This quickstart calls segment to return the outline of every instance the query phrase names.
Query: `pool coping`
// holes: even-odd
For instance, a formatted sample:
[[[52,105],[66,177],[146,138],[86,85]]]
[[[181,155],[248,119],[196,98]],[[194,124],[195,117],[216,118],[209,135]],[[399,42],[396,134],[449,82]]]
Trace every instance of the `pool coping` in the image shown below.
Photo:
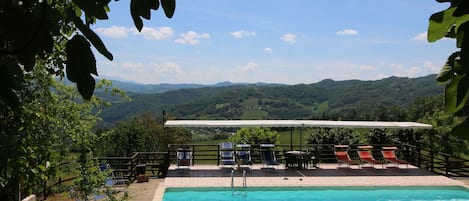
[[[259,187],[263,186],[268,187],[290,186],[293,187],[320,186],[401,186],[461,186],[467,188],[469,188],[461,181],[454,180],[443,176],[383,176],[379,177],[373,176],[350,176],[348,177],[266,177],[251,177],[246,179],[248,186]],[[181,187],[231,187],[231,178],[223,177],[200,178],[186,177],[172,177],[170,178],[166,178],[164,182],[160,183],[154,195],[153,201],[162,201],[164,193],[166,188]],[[236,187],[242,185],[242,178],[235,178],[234,182]]]

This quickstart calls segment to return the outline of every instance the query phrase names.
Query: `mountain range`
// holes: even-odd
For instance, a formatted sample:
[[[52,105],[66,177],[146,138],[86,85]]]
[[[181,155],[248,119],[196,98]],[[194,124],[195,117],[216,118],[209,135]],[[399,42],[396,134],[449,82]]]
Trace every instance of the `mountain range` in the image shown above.
[[[336,81],[328,79],[312,84],[300,84],[292,85],[261,83],[250,84],[246,83],[235,83],[225,82],[212,85],[186,84],[172,84],[146,85],[113,81],[113,85],[126,90],[131,98],[132,102],[115,103],[111,106],[103,109],[102,116],[106,124],[113,123],[139,115],[145,112],[161,117],[163,109],[169,117],[179,119],[310,119],[326,114],[363,113],[372,111],[381,106],[400,106],[405,107],[418,98],[438,95],[444,93],[444,86],[437,84],[435,80],[435,74],[422,77],[415,78],[397,77],[391,77],[374,81],[349,80],[343,81]]]

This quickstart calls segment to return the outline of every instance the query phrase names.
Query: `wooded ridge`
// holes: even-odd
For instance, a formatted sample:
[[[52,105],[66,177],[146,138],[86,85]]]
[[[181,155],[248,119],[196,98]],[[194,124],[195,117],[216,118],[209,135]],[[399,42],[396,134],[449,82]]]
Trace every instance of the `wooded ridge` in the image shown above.
[[[394,106],[405,107],[418,98],[439,95],[443,93],[445,87],[436,83],[435,79],[436,75],[430,75],[417,78],[391,77],[374,81],[363,81],[357,80],[335,81],[328,79],[312,84],[283,85],[277,84],[236,84],[232,83],[223,85],[203,86],[192,87],[168,91],[161,93],[129,92],[133,101],[124,103],[116,103],[109,107],[104,109],[102,115],[105,123],[114,123],[140,114],[144,112],[148,112],[156,116],[161,116],[163,109],[169,117],[179,119],[304,119],[319,118],[335,114],[340,117],[355,116],[371,112],[381,106]],[[126,90],[125,85],[118,85]]]

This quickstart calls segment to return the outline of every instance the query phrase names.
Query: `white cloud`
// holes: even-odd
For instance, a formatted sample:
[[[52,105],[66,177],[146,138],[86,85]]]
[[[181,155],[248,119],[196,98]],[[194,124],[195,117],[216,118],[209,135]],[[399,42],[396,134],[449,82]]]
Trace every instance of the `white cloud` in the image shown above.
[[[174,33],[173,29],[170,27],[160,27],[156,29],[149,27],[143,27],[143,29],[139,33],[136,29],[132,29],[130,30],[133,34],[138,35],[142,35],[145,39],[150,40],[162,40],[173,37]]]
[[[96,31],[104,36],[112,38],[125,38],[128,36],[127,32],[127,28],[122,26],[110,26],[112,27],[104,28],[97,28]]]
[[[126,38],[130,32],[135,35],[142,36],[146,39],[149,40],[161,40],[172,37],[174,34],[173,29],[170,27],[160,27],[156,29],[154,28],[148,27],[144,27],[141,32],[138,32],[138,30],[134,28],[128,28],[121,26],[112,26],[108,28],[97,28],[96,31],[101,34],[108,37],[115,38]]]
[[[154,72],[160,74],[182,74],[183,70],[182,72],[180,65],[174,62],[166,62],[161,64],[157,64],[153,63],[152,65],[154,66]]]
[[[264,48],[264,52],[271,53],[273,51],[272,48]]]
[[[379,73],[376,78],[376,79],[380,80],[378,79],[383,79],[388,77],[390,76],[383,73]]]
[[[433,63],[434,62],[429,61],[425,61],[423,65],[425,69],[426,70],[430,72],[431,73],[437,73],[439,72],[441,67],[438,66]]]
[[[421,67],[417,66],[412,66],[405,72],[405,76],[410,77],[414,77],[418,76],[422,74],[423,70]]]
[[[354,35],[358,35],[358,31],[353,29],[343,29],[345,30],[340,30],[335,33],[340,36]]]
[[[411,67],[401,64],[393,64],[389,65],[393,68],[394,68],[394,72],[391,74],[400,77],[416,77],[428,74],[428,71],[419,66],[409,66]]]
[[[412,38],[412,40],[417,41],[427,41],[427,32],[422,32],[424,33],[421,33]]]
[[[403,64],[390,64],[391,67],[397,69],[401,69],[405,67]]]
[[[184,44],[195,45],[199,43],[199,39],[209,39],[210,37],[210,35],[206,33],[200,34],[196,32],[192,31],[187,31],[189,32],[180,34],[180,38],[176,39],[175,42],[180,44]]]
[[[294,34],[288,33],[289,34],[284,34],[281,38],[281,40],[290,44],[292,44],[296,43],[296,37],[298,37]]]
[[[244,30],[240,30],[238,31],[232,32],[230,33],[233,37],[241,39],[241,38],[246,37],[252,36],[256,36],[256,33],[254,32],[252,32]]]
[[[100,71],[101,76],[114,79],[132,81],[142,83],[157,83],[170,82],[181,83],[190,78],[191,76],[186,74],[181,66],[177,63],[172,61],[156,60],[154,61],[134,61],[112,62],[100,62]]]
[[[360,65],[360,70],[367,71],[374,71],[376,68],[374,66],[368,65],[362,65],[361,67]]]
[[[238,66],[237,69],[239,72],[243,73],[255,71],[258,69],[259,65],[257,63],[251,62],[247,62],[249,63],[244,66]]]
[[[128,69],[126,70],[134,71],[134,72],[139,70],[140,69],[144,67],[143,63],[137,62],[123,62],[119,65],[124,69]]]

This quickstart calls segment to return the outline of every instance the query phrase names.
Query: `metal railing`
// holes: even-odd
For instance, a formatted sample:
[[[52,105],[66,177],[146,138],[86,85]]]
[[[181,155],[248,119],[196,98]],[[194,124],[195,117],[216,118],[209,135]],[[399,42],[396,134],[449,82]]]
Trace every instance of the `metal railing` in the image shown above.
[[[398,157],[417,167],[426,169],[433,172],[447,176],[460,177],[469,176],[469,160],[460,157],[433,151],[428,148],[421,148],[421,146],[402,144],[397,145],[393,144],[372,144],[373,147],[372,152],[374,157],[378,160],[383,160],[381,152],[382,147],[391,146],[397,146],[397,153]],[[295,150],[299,150],[312,153],[317,163],[337,163],[334,153],[334,144],[305,144],[301,145],[297,144],[280,144],[275,146],[275,152],[277,160],[282,163],[285,163],[285,156],[286,151]],[[219,165],[220,154],[220,149],[218,144],[170,144],[168,147],[168,154],[170,163],[175,163],[176,159],[176,152],[177,148],[184,147],[192,149],[192,164],[214,164]],[[251,145],[251,156],[254,163],[261,163],[259,145]],[[349,154],[352,159],[359,159],[357,152],[357,147],[363,144],[353,144],[349,146]]]
[[[434,151],[430,148],[422,147],[411,145],[403,145],[403,152],[405,159],[409,161],[412,164],[420,168],[426,169],[432,172],[443,175],[447,176],[456,177],[469,177],[469,160],[461,157],[441,152]]]
[[[136,165],[145,165],[145,174],[151,177],[155,177],[162,178],[166,177],[170,164],[175,164],[177,159],[176,154],[177,149],[181,147],[191,148],[192,154],[192,164],[207,164],[220,165],[220,148],[218,144],[169,144],[167,152],[137,152],[130,156],[126,157],[101,157],[97,159],[100,164],[109,164],[117,179],[127,179],[130,183],[136,179]],[[373,144],[373,156],[378,160],[382,160],[381,148],[385,146],[394,146],[398,147],[398,157],[417,167],[425,169],[438,174],[454,177],[469,177],[469,160],[448,154],[434,151],[429,148],[423,148],[423,146],[417,146],[405,144],[398,145],[380,144]],[[307,144],[299,145],[281,144],[275,146],[275,153],[277,160],[281,163],[286,163],[286,152],[292,150],[299,150],[309,152],[314,157],[315,163],[337,163],[334,153],[334,144]],[[43,189],[44,196],[53,187],[77,178],[76,176],[64,178],[60,177],[49,183]],[[260,149],[258,145],[251,145],[251,156],[253,163],[261,163]],[[352,159],[359,159],[356,150],[358,145],[349,145],[349,154]],[[60,168],[63,170],[67,170],[71,168]],[[69,163],[62,163],[66,166]]]
[[[169,157],[167,152],[135,152],[132,156],[128,157],[101,157],[97,159],[101,165],[106,163],[110,165],[115,176],[119,179],[128,179],[131,183],[136,177],[136,165],[145,165],[145,174],[151,177],[165,177],[170,164]]]

